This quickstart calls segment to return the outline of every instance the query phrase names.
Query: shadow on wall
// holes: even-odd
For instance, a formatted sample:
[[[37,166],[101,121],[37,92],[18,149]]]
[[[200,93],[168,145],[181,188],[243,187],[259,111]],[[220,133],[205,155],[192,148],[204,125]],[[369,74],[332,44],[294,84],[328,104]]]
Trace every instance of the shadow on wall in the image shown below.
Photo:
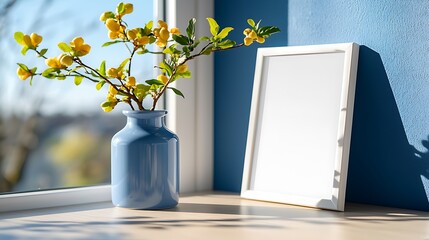
[[[429,153],[418,152],[408,141],[388,78],[379,54],[366,46],[360,46],[360,52],[355,101],[351,148],[350,153],[347,189],[347,197],[348,201],[420,210],[429,211],[429,193],[422,182],[423,178],[429,178]],[[424,141],[425,145],[429,150],[429,141]]]

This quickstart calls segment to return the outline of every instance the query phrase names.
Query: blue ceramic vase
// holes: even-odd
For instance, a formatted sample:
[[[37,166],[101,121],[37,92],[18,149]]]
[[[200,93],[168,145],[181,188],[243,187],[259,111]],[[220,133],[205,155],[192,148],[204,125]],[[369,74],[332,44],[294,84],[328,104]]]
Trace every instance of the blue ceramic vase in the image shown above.
[[[123,111],[123,114],[127,116],[127,123],[125,127],[113,136],[111,147],[111,169],[112,201],[115,206],[136,209],[163,209],[175,207],[177,205],[179,196],[179,145],[179,141],[177,136],[166,128],[164,118],[167,112],[162,110],[157,111]]]

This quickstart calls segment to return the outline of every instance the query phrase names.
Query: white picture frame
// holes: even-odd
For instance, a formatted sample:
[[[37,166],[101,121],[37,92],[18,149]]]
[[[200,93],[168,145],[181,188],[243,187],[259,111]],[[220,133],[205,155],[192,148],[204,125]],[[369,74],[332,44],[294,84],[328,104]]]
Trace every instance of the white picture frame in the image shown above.
[[[252,98],[241,193],[242,198],[275,202],[340,211],[344,211],[346,184],[353,114],[359,45],[355,43],[302,46],[259,48],[257,54]]]

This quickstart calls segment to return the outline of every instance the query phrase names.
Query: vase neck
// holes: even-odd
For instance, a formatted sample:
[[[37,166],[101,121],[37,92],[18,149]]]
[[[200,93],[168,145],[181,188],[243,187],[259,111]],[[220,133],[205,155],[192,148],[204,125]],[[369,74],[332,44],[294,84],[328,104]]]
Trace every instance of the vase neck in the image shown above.
[[[138,126],[144,128],[157,128],[164,127],[164,118],[167,112],[159,110],[160,111],[123,111],[124,115],[128,116],[127,117],[127,125],[132,126]]]

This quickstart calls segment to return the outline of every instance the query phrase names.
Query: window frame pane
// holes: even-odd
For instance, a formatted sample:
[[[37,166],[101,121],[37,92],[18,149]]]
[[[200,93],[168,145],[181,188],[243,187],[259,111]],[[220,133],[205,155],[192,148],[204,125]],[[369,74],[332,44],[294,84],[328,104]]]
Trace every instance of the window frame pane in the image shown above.
[[[180,189],[182,193],[211,190],[213,179],[213,104],[214,100],[213,73],[213,55],[193,61],[193,76],[192,83],[188,84],[184,81],[177,83],[177,87],[188,94],[185,100],[180,99],[173,95],[167,95],[164,107],[169,111],[167,125],[170,129],[178,134],[181,142],[181,160],[180,177],[186,176],[186,181],[181,181]],[[5,212],[82,204],[111,201],[111,185],[94,186],[18,193],[0,194],[0,212]],[[165,19],[173,25],[180,25],[176,27],[187,28],[181,23],[187,23],[189,19],[195,16],[198,20],[197,25],[198,34],[209,34],[205,18],[214,15],[214,0],[206,0],[202,2],[197,0],[180,0],[180,7],[178,6],[179,0],[154,0],[154,19]],[[154,64],[158,63],[163,59],[154,57]],[[197,124],[189,129],[189,122],[194,122]],[[183,156],[183,152],[189,152],[190,156]],[[204,79],[204,81],[196,81],[196,79]],[[188,109],[193,109],[190,113]],[[181,103],[178,101],[186,101]]]

